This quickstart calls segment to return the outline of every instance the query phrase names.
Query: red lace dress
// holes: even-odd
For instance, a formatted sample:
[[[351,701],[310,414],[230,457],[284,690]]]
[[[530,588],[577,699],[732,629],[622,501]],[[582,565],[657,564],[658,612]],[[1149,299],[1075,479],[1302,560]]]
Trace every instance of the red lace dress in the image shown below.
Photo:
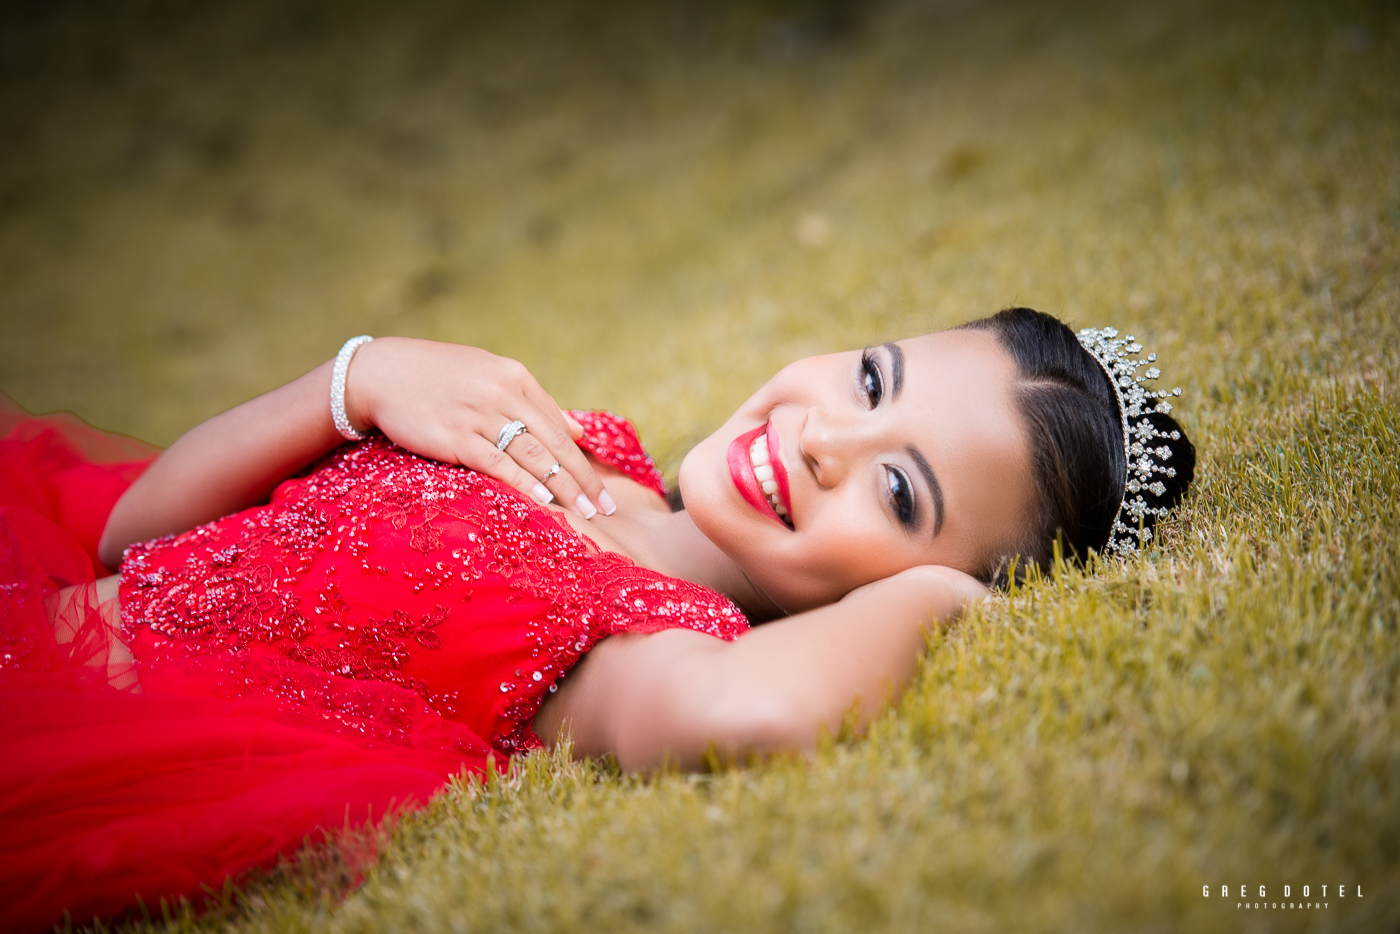
[[[269,504],[127,550],[121,570],[120,620],[84,586],[64,592],[59,586],[91,581],[92,551],[108,510],[141,465],[92,463],[80,452],[67,458],[70,469],[101,474],[75,484],[83,522],[66,521],[34,469],[6,470],[37,445],[63,448],[65,435],[37,436],[31,419],[0,444],[0,478],[14,490],[0,494],[0,891],[0,919],[6,929],[51,925],[66,908],[78,920],[197,891],[300,846],[306,837],[379,818],[392,808],[423,802],[453,773],[484,769],[491,753],[510,755],[542,745],[530,725],[542,702],[586,651],[610,634],[684,627],[732,640],[748,627],[738,608],[716,592],[648,570],[596,546],[556,514],[481,474],[417,458],[378,436],[342,447],[302,476],[279,485]],[[579,413],[586,450],[664,496],[662,480],[628,422],[603,413]]]

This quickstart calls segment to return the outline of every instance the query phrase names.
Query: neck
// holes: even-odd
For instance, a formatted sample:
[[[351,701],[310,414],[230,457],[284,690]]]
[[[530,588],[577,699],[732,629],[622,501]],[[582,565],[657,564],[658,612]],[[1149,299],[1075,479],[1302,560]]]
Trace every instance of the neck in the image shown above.
[[[786,615],[741,569],[697,528],[687,512],[683,510],[675,513],[638,511],[607,529],[621,551],[638,564],[667,575],[685,579],[723,593],[736,603],[751,620],[762,621]]]

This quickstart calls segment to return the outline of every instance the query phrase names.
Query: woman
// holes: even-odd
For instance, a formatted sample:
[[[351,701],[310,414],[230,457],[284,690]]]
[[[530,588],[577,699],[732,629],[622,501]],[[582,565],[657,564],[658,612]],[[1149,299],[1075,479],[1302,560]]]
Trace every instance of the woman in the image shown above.
[[[962,327],[868,350],[801,360],[782,370],[682,462],[684,510],[670,510],[658,475],[626,423],[601,413],[564,413],[519,364],[470,348],[395,339],[348,343],[335,362],[197,427],[155,460],[110,509],[93,558],[122,572],[93,585],[105,619],[82,589],[54,593],[54,567],[13,571],[3,698],[16,715],[0,732],[9,765],[0,780],[0,871],[17,924],[47,924],[65,907],[81,918],[196,890],[297,845],[306,834],[428,796],[450,773],[570,735],[577,755],[615,754],[624,768],[699,767],[711,752],[728,761],[775,749],[809,749],[857,703],[861,727],[910,680],[931,618],[945,622],[1009,573],[1048,563],[1057,545],[1073,558],[1126,547],[1186,491],[1195,459],[1189,441],[1143,394],[1112,332],[1077,337],[1056,319],[1022,308]],[[10,509],[11,564],[23,563],[25,509]]]

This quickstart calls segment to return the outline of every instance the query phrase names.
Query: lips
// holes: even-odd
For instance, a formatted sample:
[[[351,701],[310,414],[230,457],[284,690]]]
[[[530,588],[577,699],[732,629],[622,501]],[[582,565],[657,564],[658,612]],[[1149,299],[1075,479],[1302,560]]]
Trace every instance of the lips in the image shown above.
[[[787,529],[792,529],[775,510],[756,475],[750,457],[750,451],[756,441],[763,437],[777,487],[777,494],[786,511],[791,515],[788,482],[786,471],[778,454],[779,442],[776,430],[769,421],[764,425],[743,434],[734,439],[728,449],[727,460],[733,482],[743,497],[751,506]]]
[[[778,486],[777,492],[787,517],[790,522],[791,514],[791,502],[787,472],[781,456],[781,450],[780,439],[774,424],[770,419],[768,423],[765,437],[768,449],[768,461],[774,473],[774,479]]]

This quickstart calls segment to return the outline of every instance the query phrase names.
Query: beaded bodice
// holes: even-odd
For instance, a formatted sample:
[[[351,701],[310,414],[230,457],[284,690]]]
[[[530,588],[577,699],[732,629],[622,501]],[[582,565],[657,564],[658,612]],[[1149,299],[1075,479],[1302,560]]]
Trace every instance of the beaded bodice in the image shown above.
[[[279,485],[270,502],[186,532],[128,548],[121,569],[123,632],[142,666],[206,655],[238,659],[244,674],[241,693],[274,692],[283,702],[364,732],[387,730],[370,714],[354,710],[349,681],[388,684],[412,693],[435,715],[468,727],[507,755],[540,745],[530,726],[543,700],[587,651],[608,635],[683,627],[730,640],[745,631],[748,623],[735,605],[715,591],[638,566],[619,554],[602,551],[558,515],[483,474],[418,458],[376,434],[341,448],[299,477]],[[666,489],[628,422],[605,413],[574,412],[586,432],[579,445],[662,496]]]

